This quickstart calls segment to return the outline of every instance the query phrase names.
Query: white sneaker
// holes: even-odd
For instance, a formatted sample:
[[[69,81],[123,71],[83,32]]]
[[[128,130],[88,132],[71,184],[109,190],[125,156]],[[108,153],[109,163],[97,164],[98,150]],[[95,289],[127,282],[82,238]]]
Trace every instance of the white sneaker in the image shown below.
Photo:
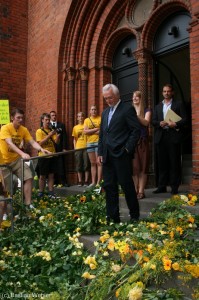
[[[3,214],[3,221],[6,221],[8,217],[7,214]]]

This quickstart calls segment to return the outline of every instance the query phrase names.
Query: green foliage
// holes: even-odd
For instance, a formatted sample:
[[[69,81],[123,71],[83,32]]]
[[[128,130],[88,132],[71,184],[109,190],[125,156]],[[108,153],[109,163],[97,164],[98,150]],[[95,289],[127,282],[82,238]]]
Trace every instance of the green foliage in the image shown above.
[[[160,288],[171,276],[177,276],[185,285],[199,278],[199,242],[196,236],[198,217],[191,214],[185,209],[184,205],[192,205],[197,202],[197,197],[191,195],[168,199],[153,210],[150,217],[137,223],[132,224],[124,223],[107,225],[105,219],[105,195],[93,189],[82,194],[69,196],[65,199],[49,199],[46,194],[42,199],[37,198],[37,191],[34,190],[33,195],[35,209],[29,211],[22,206],[19,192],[15,197],[15,213],[19,213],[19,218],[15,219],[14,234],[10,230],[9,220],[1,223],[0,268],[0,294],[13,294],[28,295],[26,299],[69,300],[103,300],[114,299],[123,300],[156,299],[179,300],[184,298],[181,290],[175,288],[166,290]],[[92,234],[100,233],[100,237],[94,244],[94,254],[92,255],[85,250],[81,241],[81,234]],[[195,284],[192,296],[197,300],[199,287]]]

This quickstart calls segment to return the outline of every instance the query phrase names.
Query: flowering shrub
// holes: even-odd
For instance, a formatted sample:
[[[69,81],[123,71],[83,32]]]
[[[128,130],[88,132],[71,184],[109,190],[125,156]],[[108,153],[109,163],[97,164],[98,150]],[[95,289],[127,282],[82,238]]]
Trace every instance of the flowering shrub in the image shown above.
[[[195,237],[198,220],[196,216],[185,209],[184,205],[196,205],[197,197],[190,194],[177,196],[163,202],[156,208],[152,210],[150,217],[135,224],[124,223],[107,225],[105,219],[105,198],[103,193],[99,194],[94,191],[89,191],[80,195],[71,196],[66,199],[50,199],[46,196],[38,200],[35,193],[34,210],[27,212],[20,203],[20,195],[16,194],[15,208],[19,213],[20,217],[16,220],[14,233],[10,232],[10,221],[3,221],[1,225],[0,270],[0,294],[19,293],[26,295],[28,299],[33,299],[35,295],[45,295],[36,297],[40,299],[54,300],[58,299],[69,300],[91,299],[95,300],[116,299],[120,300],[159,299],[183,299],[183,291],[176,288],[164,289],[165,282],[171,277],[180,279],[190,292],[192,299],[198,299],[199,289],[197,283],[199,276],[199,242]],[[83,233],[100,233],[99,239],[94,242],[94,253],[92,254],[85,250],[79,239]],[[190,281],[194,281],[194,289],[188,289]]]

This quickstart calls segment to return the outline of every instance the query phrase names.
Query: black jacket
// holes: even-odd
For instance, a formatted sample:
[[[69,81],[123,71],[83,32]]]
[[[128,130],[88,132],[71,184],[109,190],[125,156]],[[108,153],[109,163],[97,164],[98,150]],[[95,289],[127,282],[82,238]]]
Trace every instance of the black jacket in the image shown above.
[[[108,126],[108,117],[110,108],[109,107],[103,111],[101,123],[99,136],[98,151],[98,155],[103,157],[103,162],[106,163],[107,154],[107,150],[113,157],[119,157],[127,150],[133,156],[136,146],[140,136],[140,130],[141,128],[134,107],[130,103],[126,103],[121,101],[117,107]]]
[[[170,129],[170,139],[172,143],[179,143],[182,141],[184,130],[183,130],[187,121],[187,118],[185,108],[182,102],[172,100],[171,109],[182,118],[181,120],[176,123],[177,127]],[[164,129],[160,126],[160,122],[164,120],[163,113],[163,104],[161,101],[159,104],[155,106],[154,115],[153,113],[152,123],[155,129],[154,141],[156,145],[160,142],[163,132]]]

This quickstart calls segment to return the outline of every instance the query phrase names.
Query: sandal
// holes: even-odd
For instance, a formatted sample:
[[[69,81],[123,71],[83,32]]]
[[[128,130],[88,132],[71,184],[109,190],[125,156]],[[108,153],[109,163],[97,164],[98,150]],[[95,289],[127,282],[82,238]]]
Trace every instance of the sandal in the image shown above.
[[[137,197],[138,200],[143,199],[145,198],[145,194],[143,193],[139,193],[138,192]]]

